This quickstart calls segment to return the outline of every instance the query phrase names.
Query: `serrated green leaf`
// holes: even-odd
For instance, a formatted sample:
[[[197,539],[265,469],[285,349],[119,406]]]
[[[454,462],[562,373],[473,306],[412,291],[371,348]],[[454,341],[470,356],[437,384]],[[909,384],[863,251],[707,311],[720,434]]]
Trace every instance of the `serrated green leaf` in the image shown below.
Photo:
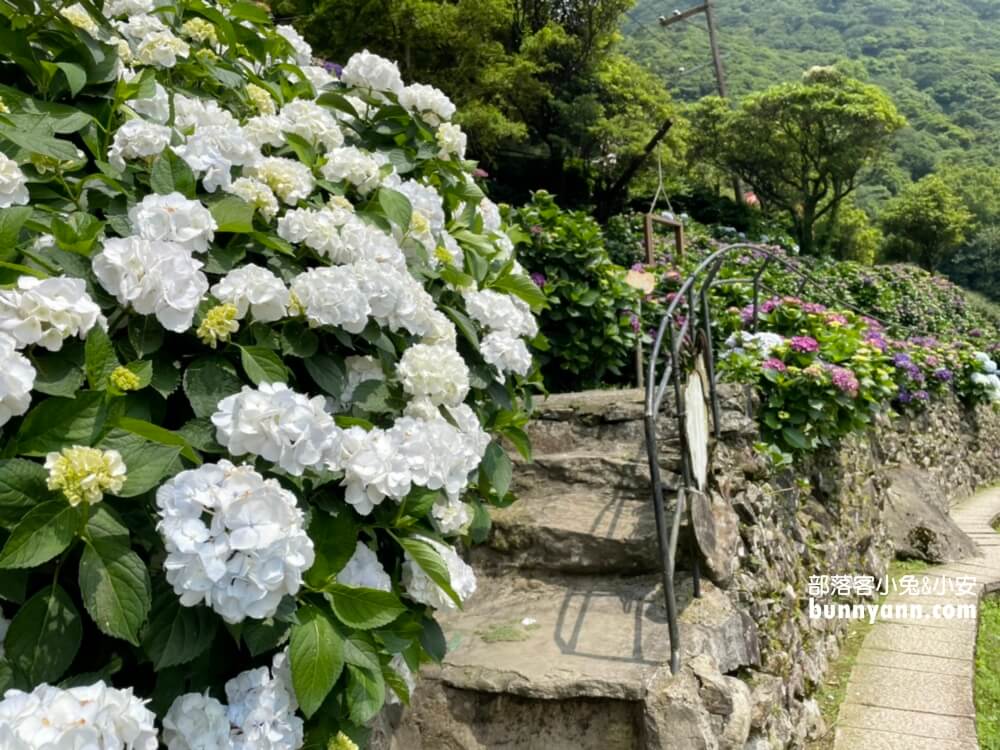
[[[62,497],[41,504],[31,509],[13,529],[10,536],[0,551],[0,568],[31,568],[46,562],[63,552],[73,541],[81,520],[79,512]]]
[[[487,448],[480,466],[480,477],[486,481],[496,492],[501,497],[505,496],[512,482],[513,469],[512,462],[498,442],[493,441]]]
[[[178,445],[166,445],[148,440],[123,428],[119,427],[110,431],[100,443],[100,447],[105,450],[113,449],[119,452],[126,467],[126,480],[121,490],[115,495],[125,498],[138,496],[160,485],[167,478],[182,468],[178,460],[182,447]],[[140,420],[132,420],[133,424]]]
[[[105,390],[108,386],[108,378],[120,364],[114,347],[107,333],[99,326],[94,326],[87,335],[85,346],[85,372],[90,388],[94,390]]]
[[[122,416],[114,423],[121,429],[155,443],[179,447],[183,456],[199,466],[202,462],[200,457],[184,437],[178,433],[145,421]]]
[[[342,511],[336,517],[324,512],[313,512],[308,529],[309,536],[313,541],[315,556],[314,565],[304,574],[308,583],[318,589],[322,588],[333,579],[336,574],[341,571],[353,555],[356,549],[358,528],[350,513]]]
[[[225,233],[248,233],[253,231],[253,223],[254,209],[252,205],[235,196],[228,196],[208,206],[217,223],[217,231]]]
[[[315,606],[308,605],[298,608],[298,622],[291,630],[290,653],[292,680],[297,700],[304,715],[309,718],[318,710],[338,679],[344,667],[343,642],[341,637],[327,615]]]
[[[256,346],[240,346],[241,361],[248,378],[256,385],[263,383],[288,383],[289,373],[278,355],[273,351],[264,347]]]
[[[160,155],[153,164],[150,175],[150,186],[157,194],[166,195],[173,193],[180,193],[190,200],[196,196],[196,181],[193,173],[186,163],[171,150],[166,148]]]
[[[102,393],[94,391],[81,391],[73,398],[50,398],[33,408],[25,418],[17,435],[16,452],[22,455],[40,456],[52,451],[58,451],[67,445],[91,446],[99,435],[106,416]]]
[[[128,326],[128,337],[137,357],[142,358],[159,350],[163,343],[164,337],[164,330],[152,316],[130,316]]]
[[[193,362],[184,373],[183,380],[184,390],[197,417],[209,417],[216,411],[218,403],[224,398],[240,391],[244,382],[237,376],[234,366],[222,357],[204,357]]]
[[[47,488],[48,473],[41,464],[30,460],[16,459],[0,460],[0,525],[9,528],[18,524],[29,510],[46,502],[57,498],[57,493]]]
[[[347,685],[347,699],[349,716],[352,722],[361,725],[365,724],[378,714],[384,704],[385,696],[385,684],[381,669],[375,671],[348,664],[347,669],[348,678]]]
[[[218,617],[203,606],[187,607],[181,605],[177,596],[169,585],[163,582],[156,589],[148,622],[142,633],[142,648],[153,663],[154,669],[158,670],[192,661],[206,651],[210,646],[218,629]]]
[[[330,584],[325,588],[334,613],[341,622],[349,627],[362,630],[368,630],[385,626],[392,622],[407,610],[394,593],[374,589],[334,584]]]
[[[407,197],[398,191],[383,187],[379,189],[377,199],[385,217],[399,228],[405,232],[409,229],[412,218],[412,205]]]
[[[303,361],[309,375],[320,388],[329,395],[339,398],[343,393],[346,383],[346,371],[342,361],[327,354],[320,353]]]
[[[122,639],[136,646],[140,643],[139,636],[148,616],[151,604],[151,587],[148,571],[142,560],[127,546],[113,539],[99,537],[87,540],[80,562],[79,583],[85,607],[98,628],[105,634]]]
[[[547,307],[547,297],[542,291],[528,276],[521,274],[508,274],[497,279],[489,284],[489,288],[505,291],[517,296],[534,309],[541,309]]]
[[[82,626],[78,612],[66,592],[56,584],[42,589],[27,601],[18,611],[11,622],[4,641],[7,660],[25,676],[29,684],[56,683],[73,662],[81,642]]]

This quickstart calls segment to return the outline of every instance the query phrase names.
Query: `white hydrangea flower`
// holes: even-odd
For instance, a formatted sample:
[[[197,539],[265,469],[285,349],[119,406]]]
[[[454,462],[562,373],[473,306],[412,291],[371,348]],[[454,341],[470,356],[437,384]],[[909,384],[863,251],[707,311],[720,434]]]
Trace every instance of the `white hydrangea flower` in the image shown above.
[[[140,13],[131,15],[126,21],[113,21],[112,25],[131,42],[136,45],[149,35],[167,30],[166,26],[160,18],[152,14]]]
[[[340,80],[349,86],[368,89],[378,92],[391,93],[398,95],[402,93],[404,88],[403,81],[396,63],[364,50],[353,55],[343,69]]]
[[[85,282],[81,279],[63,276],[44,279],[28,276],[20,276],[15,289],[0,290],[0,330],[13,338],[19,348],[37,344],[51,351],[59,351],[65,339],[74,336],[84,338],[95,325],[106,327],[106,321],[100,309],[88,294]]]
[[[488,198],[484,196],[479,203],[479,211],[482,218],[484,231],[488,233],[493,233],[501,231],[502,221],[499,206]]]
[[[175,66],[178,58],[187,58],[191,52],[188,44],[168,30],[162,30],[147,35],[139,42],[135,55],[136,60],[141,64],[164,68],[171,68]]]
[[[359,427],[351,427],[343,432],[339,453],[328,463],[329,469],[345,471],[344,482],[346,486],[345,499],[360,515],[367,515],[387,497],[402,499],[412,487],[408,461],[399,449],[393,435],[379,428],[366,431]]]
[[[282,281],[271,271],[255,264],[250,263],[233,270],[211,288],[212,293],[220,302],[233,304],[237,309],[237,315],[240,320],[249,312],[257,322],[274,322],[285,317],[291,300],[289,291]]]
[[[30,692],[9,689],[0,703],[0,732],[6,732],[34,750],[99,750],[115,748],[121,750],[157,750],[158,744],[154,714],[145,707],[145,702],[134,696],[132,689],[115,689],[100,681],[90,685],[63,689],[43,683]]]
[[[247,176],[254,177],[267,184],[278,197],[285,203],[289,205],[295,205],[309,196],[315,188],[315,181],[311,171],[307,166],[296,160],[279,157],[266,157],[256,164],[252,165],[246,170]]]
[[[986,352],[975,352],[974,356],[984,372],[988,374],[995,374],[998,370],[998,365]]]
[[[174,96],[175,114],[175,127],[184,133],[195,132],[203,128],[221,128],[233,131],[239,131],[239,124],[233,114],[222,108],[216,100],[211,98],[189,97],[177,92]]]
[[[284,132],[297,134],[314,146],[322,145],[328,150],[342,146],[344,138],[336,119],[330,111],[312,101],[304,99],[296,99],[285,104],[281,109],[280,116],[284,123],[283,128]]]
[[[406,272],[406,258],[397,241],[392,236],[354,216],[349,216],[340,227],[340,235],[343,245],[343,258],[354,261],[367,260],[376,262],[383,266],[390,266],[401,272]]]
[[[321,169],[323,176],[331,182],[337,182],[346,181],[355,186],[361,195],[367,194],[377,187],[381,178],[381,166],[385,159],[381,161],[374,155],[352,146],[331,149],[327,156],[327,161]]]
[[[79,2],[73,5],[61,8],[58,13],[75,26],[85,31],[92,36],[96,38],[99,34],[100,30],[97,24],[84,7]]]
[[[485,361],[498,369],[498,381],[504,382],[503,372],[513,372],[524,377],[531,368],[532,358],[529,350],[523,339],[517,337],[506,331],[495,331],[485,336],[481,341],[480,350]]]
[[[125,15],[130,16],[141,14],[151,13],[154,9],[155,5],[154,0],[106,0],[103,10],[106,16],[112,17]]]
[[[287,650],[275,655],[270,672],[266,666],[246,671],[226,683],[225,689],[229,705],[228,712],[230,723],[234,728],[232,737],[234,750],[298,750],[304,742],[304,728],[302,719],[295,714],[297,704],[289,675]]]
[[[300,65],[301,69],[315,89],[319,91],[328,85],[338,80],[322,66],[310,65]]]
[[[226,190],[231,184],[231,171],[234,166],[250,167],[262,159],[259,149],[247,139],[238,126],[200,126],[189,136],[183,144],[174,147],[173,151],[182,158],[195,174],[201,177],[203,186],[211,193],[220,188]]]
[[[133,111],[150,121],[164,126],[169,120],[170,108],[169,97],[165,88],[160,83],[154,83],[154,96],[145,98],[134,98],[127,101]],[[134,73],[130,75],[122,75],[123,79],[128,80],[135,77]]]
[[[431,515],[435,528],[444,535],[450,535],[459,533],[471,523],[472,519],[471,507],[467,504],[456,498],[446,496],[437,500],[432,507]]]
[[[419,115],[432,127],[437,127],[441,124],[450,120],[456,111],[456,107],[442,91],[430,85],[416,83],[405,87],[399,95],[399,102],[401,106]]]
[[[278,115],[262,114],[250,118],[243,124],[243,132],[248,141],[258,148],[268,145],[277,148],[283,146],[287,140],[284,133],[286,123],[285,119]]]
[[[468,368],[459,353],[452,347],[445,345],[416,344],[410,347],[403,353],[397,369],[400,380],[406,392],[417,398],[426,397],[436,404],[457,405],[463,401],[469,391],[469,375]]]
[[[424,217],[430,226],[430,230],[435,236],[444,231],[446,219],[443,204],[443,199],[436,189],[430,186],[424,185],[414,180],[406,180],[395,188],[409,199],[415,214],[419,214]]]
[[[354,260],[346,251],[340,232],[344,217],[330,209],[290,209],[278,221],[277,230],[278,236],[293,244],[304,244],[337,264]]]
[[[29,194],[26,177],[19,167],[18,163],[0,152],[0,209],[6,208],[16,205],[26,205],[29,201]]]
[[[313,543],[304,530],[304,517],[293,494],[273,479],[266,479],[249,466],[236,466],[225,459],[216,464],[204,464],[199,468],[181,472],[158,489],[156,499],[160,518],[157,528],[164,540],[167,556],[164,565],[166,576],[183,606],[207,605],[229,623],[238,623],[247,618],[264,619],[274,615],[283,597],[295,595],[301,586],[303,574],[314,562]]]
[[[314,325],[328,325],[342,328],[352,334],[361,333],[367,325],[370,308],[367,296],[362,290],[358,275],[352,266],[315,267],[292,279],[291,292],[294,298],[301,306],[307,319]]]
[[[136,118],[125,123],[117,130],[108,154],[108,162],[120,170],[124,170],[126,160],[131,160],[159,155],[170,143],[172,132],[170,128],[140,118]]]
[[[31,403],[31,394],[37,373],[29,360],[17,351],[17,342],[8,334],[0,334],[0,396],[0,427],[12,418],[26,413]]]
[[[402,583],[407,595],[415,601],[437,609],[457,610],[457,606],[445,592],[431,580],[406,552],[402,570]],[[418,536],[417,538],[427,543],[437,551],[447,566],[451,588],[463,602],[476,591],[476,577],[471,567],[460,558],[455,550],[450,546],[426,537]]]
[[[435,136],[439,149],[439,158],[445,160],[455,157],[459,159],[464,159],[467,146],[467,136],[458,125],[450,123],[442,123],[437,130]]]
[[[129,210],[129,218],[137,235],[146,239],[173,242],[193,252],[205,252],[214,238],[214,232],[218,225],[209,210],[197,200],[189,200],[177,191],[166,195],[148,194],[137,204]]]
[[[538,332],[538,325],[529,305],[517,297],[492,290],[473,290],[463,294],[467,313],[479,324],[491,331],[504,331],[513,336],[535,337]]]
[[[359,540],[354,553],[342,570],[335,576],[338,583],[348,586],[369,588],[388,592],[392,590],[392,584],[391,579],[373,551]]]
[[[341,432],[324,408],[325,401],[321,395],[311,398],[292,390],[282,383],[263,383],[254,390],[245,385],[241,392],[221,400],[211,420],[217,431],[217,439],[234,457],[250,453],[278,465],[290,474],[301,475],[306,468],[321,466],[337,450]]]
[[[288,41],[293,50],[293,59],[296,64],[302,66],[308,66],[312,61],[312,48],[298,32],[295,28],[289,25],[277,25],[274,30],[281,36]]]
[[[190,328],[197,308],[209,288],[208,280],[201,270],[202,264],[193,258],[188,250],[174,243],[131,237],[106,239],[102,251],[93,260],[94,272],[102,286],[123,305],[131,305],[136,312],[145,315],[154,315],[163,327],[173,332],[183,332]]]
[[[264,183],[250,177],[239,177],[231,183],[225,191],[242,199],[255,208],[266,221],[271,222],[278,213],[279,205],[276,197],[271,189]]]
[[[176,697],[163,719],[163,741],[168,750],[232,750],[231,729],[226,708],[221,702],[205,693],[189,693]]]

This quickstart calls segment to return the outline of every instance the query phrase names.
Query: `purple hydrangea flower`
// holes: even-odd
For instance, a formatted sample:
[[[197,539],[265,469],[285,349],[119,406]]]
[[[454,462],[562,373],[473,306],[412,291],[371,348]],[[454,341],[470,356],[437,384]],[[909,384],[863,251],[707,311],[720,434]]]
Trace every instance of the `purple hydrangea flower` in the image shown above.
[[[940,381],[945,382],[951,382],[954,377],[954,373],[950,369],[946,368],[940,368],[934,372],[934,377]]]
[[[830,366],[832,384],[840,390],[853,397],[857,396],[860,386],[858,379],[853,372],[849,369],[837,366]]]
[[[779,372],[784,372],[788,369],[784,362],[776,358],[767,358],[762,364],[763,369],[773,370]]]
[[[531,280],[539,287],[543,287],[547,280],[545,275],[539,272],[532,272],[530,275]]]
[[[819,344],[814,338],[807,336],[796,336],[791,338],[790,343],[791,350],[801,353],[815,353],[819,351]]]

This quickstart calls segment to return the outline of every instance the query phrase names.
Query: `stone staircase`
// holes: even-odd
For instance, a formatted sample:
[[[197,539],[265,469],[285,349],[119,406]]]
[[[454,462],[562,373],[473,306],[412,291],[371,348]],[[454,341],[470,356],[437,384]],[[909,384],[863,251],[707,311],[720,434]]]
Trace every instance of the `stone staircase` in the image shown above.
[[[442,666],[427,670],[393,736],[391,747],[401,750],[640,750],[729,747],[710,738],[724,736],[735,701],[749,702],[745,684],[725,675],[759,660],[754,628],[720,589],[703,580],[701,599],[693,599],[690,576],[677,575],[683,671],[672,677],[669,667],[670,651],[642,427],[643,393],[632,390],[555,395],[542,402],[529,429],[535,461],[515,466],[517,504],[493,513],[493,531],[487,544],[472,553],[480,586],[463,611],[442,618],[450,650]],[[671,502],[680,481],[679,442],[668,440],[676,424],[664,416],[661,466]],[[705,690],[716,690],[719,714],[706,710]],[[745,739],[747,726],[732,730]]]

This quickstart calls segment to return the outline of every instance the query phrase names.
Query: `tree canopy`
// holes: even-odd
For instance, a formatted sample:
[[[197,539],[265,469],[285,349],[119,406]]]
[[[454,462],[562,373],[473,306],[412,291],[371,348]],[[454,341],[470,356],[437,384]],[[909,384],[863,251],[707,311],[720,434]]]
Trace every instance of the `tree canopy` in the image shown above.
[[[961,199],[939,175],[928,175],[912,185],[886,205],[881,217],[883,227],[887,235],[886,252],[892,258],[914,262],[929,270],[936,269],[953,254],[965,240],[967,229],[974,219]]]
[[[692,112],[691,154],[694,158],[714,163],[721,169],[734,172],[751,185],[760,200],[788,214],[803,253],[823,250],[824,238],[816,238],[816,224],[825,217],[834,218],[843,200],[857,188],[859,172],[888,147],[892,135],[905,124],[889,97],[878,88],[852,78],[833,68],[813,68],[797,83],[782,84],[744,98],[735,110],[717,96],[704,99]]]

